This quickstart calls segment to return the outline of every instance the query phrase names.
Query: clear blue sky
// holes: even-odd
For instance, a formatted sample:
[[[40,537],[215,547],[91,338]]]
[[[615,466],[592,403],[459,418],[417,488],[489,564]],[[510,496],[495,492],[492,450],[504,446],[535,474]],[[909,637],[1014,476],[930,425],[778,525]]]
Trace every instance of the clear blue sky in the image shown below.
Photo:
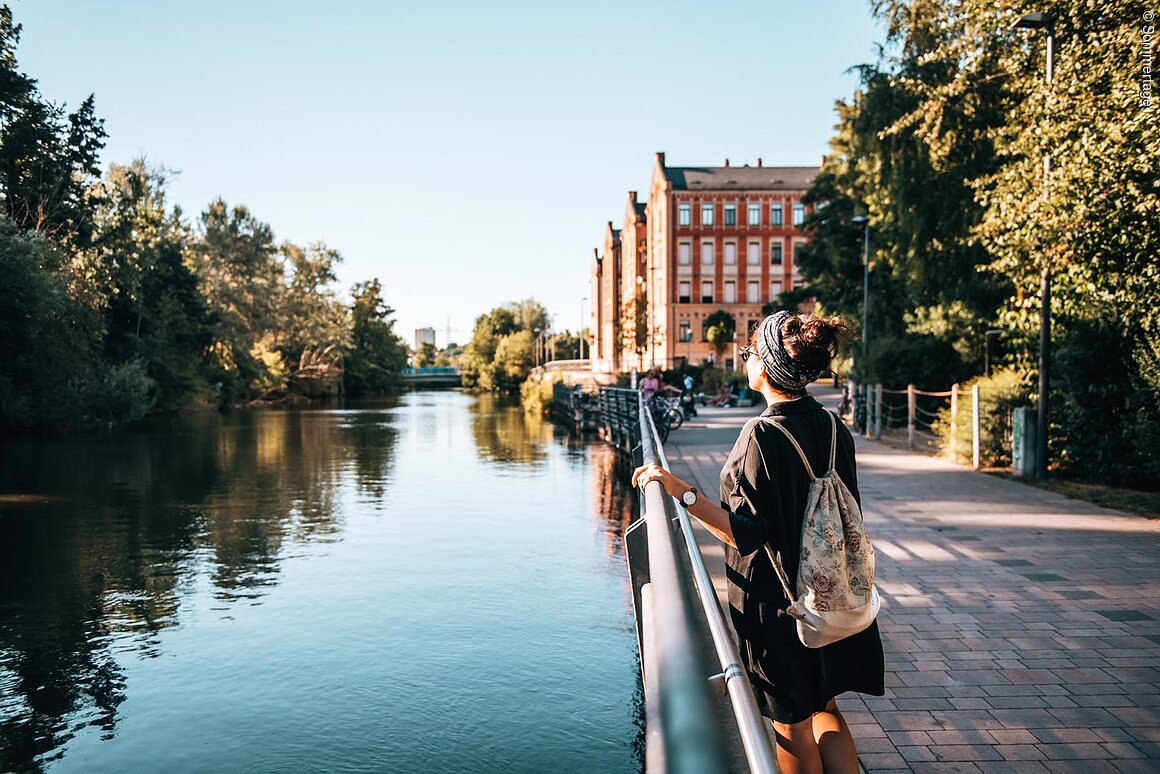
[[[621,224],[627,190],[647,191],[654,151],[664,151],[673,166],[754,162],[759,155],[767,165],[815,165],[829,147],[836,98],[849,98],[857,82],[847,68],[874,60],[881,29],[863,0],[669,2],[513,2],[218,0],[179,3],[118,0],[18,0],[10,5],[24,31],[19,54],[23,71],[38,79],[45,97],[75,106],[91,92],[109,133],[103,163],[126,163],[139,156],[179,172],[170,194],[192,218],[215,196],[247,206],[282,239],[302,243],[322,240],[343,254],[342,284],[379,276],[407,341],[417,326],[436,326],[441,347],[449,317],[453,341],[466,342],[476,315],[502,303],[532,296],[550,308],[558,328],[577,328],[590,260],[608,219]]]

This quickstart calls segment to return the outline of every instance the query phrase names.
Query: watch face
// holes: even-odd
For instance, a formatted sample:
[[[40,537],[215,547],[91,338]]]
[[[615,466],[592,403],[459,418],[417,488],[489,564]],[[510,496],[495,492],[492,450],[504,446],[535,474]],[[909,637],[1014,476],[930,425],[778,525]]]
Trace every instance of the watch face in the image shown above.
[[[696,490],[690,490],[683,493],[682,498],[683,502],[687,505],[691,505],[695,503],[697,496]]]

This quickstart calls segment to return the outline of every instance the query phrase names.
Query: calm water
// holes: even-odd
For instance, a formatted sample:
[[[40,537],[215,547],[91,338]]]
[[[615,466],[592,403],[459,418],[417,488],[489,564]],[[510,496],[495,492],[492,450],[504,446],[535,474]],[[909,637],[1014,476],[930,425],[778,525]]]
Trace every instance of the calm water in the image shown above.
[[[396,772],[632,772],[640,770],[640,694],[635,640],[620,535],[630,516],[631,493],[614,478],[612,453],[597,444],[577,444],[513,407],[453,392],[412,393],[396,403],[306,412],[244,412],[164,420],[118,434],[81,438],[0,441],[0,771],[160,772],[371,771]]]

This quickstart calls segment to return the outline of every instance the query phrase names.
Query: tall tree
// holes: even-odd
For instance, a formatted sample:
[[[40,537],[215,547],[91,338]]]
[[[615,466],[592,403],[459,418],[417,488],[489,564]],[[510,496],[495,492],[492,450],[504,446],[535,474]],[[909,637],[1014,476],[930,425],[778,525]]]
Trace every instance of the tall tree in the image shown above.
[[[375,279],[357,284],[352,288],[351,320],[352,324],[350,350],[345,362],[344,381],[347,394],[358,396],[395,393],[400,389],[402,371],[406,361],[406,346],[394,331],[393,310],[385,303],[380,282]]]
[[[284,271],[270,226],[256,219],[245,206],[230,207],[220,198],[210,204],[199,218],[199,230],[188,254],[207,304],[216,319],[216,333],[210,351],[210,358],[227,399],[241,398],[259,389],[284,384],[287,369],[278,350],[279,305],[284,291]]]

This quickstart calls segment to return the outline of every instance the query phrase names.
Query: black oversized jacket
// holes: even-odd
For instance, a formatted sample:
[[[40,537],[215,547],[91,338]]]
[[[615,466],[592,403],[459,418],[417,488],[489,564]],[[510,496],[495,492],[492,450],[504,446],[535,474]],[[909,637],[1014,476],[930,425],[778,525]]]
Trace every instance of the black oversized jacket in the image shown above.
[[[810,479],[793,445],[769,422],[780,422],[797,440],[818,476],[828,468],[832,424],[822,406],[810,396],[773,405],[744,426],[720,476],[720,505],[731,513],[730,522],[737,549],[726,549],[731,619],[741,640],[742,656],[764,714],[782,723],[796,723],[823,709],[829,699],[848,690],[883,695],[884,669],[882,647],[877,623],[861,633],[819,649],[808,649],[799,641],[793,619],[775,614],[788,604],[763,545],[767,542],[780,556],[792,586],[797,576],[801,532]],[[838,474],[860,504],[853,439],[845,425],[838,422],[835,466]]]

